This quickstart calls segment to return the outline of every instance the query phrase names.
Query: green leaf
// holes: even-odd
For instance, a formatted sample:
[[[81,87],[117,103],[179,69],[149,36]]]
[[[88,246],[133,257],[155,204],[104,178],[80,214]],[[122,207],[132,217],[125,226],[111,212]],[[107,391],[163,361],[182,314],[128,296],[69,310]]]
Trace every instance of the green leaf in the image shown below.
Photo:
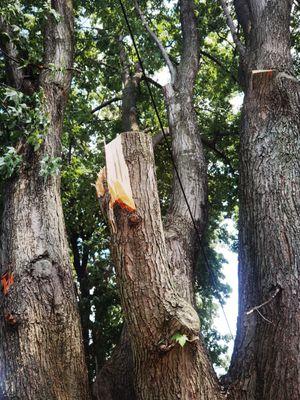
[[[60,173],[61,163],[61,157],[50,157],[49,155],[45,155],[43,159],[41,160],[40,165],[41,166],[40,171],[40,176],[43,176],[45,179],[50,176],[57,175]]]
[[[185,347],[184,346],[188,340],[188,337],[184,334],[180,334],[182,333],[178,332],[174,334],[171,339],[172,340],[176,341],[181,347]]]

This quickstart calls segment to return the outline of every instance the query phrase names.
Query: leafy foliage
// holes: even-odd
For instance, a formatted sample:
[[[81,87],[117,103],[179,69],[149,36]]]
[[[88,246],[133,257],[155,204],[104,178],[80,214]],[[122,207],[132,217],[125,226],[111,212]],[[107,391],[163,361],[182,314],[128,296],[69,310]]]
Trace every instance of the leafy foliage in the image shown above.
[[[58,175],[60,172],[61,162],[61,158],[59,157],[50,157],[49,155],[45,155],[41,161],[40,175],[44,177],[46,180],[49,176]]]
[[[2,158],[1,156],[0,159],[0,171],[4,178],[10,178],[20,165],[22,160],[21,156],[17,154],[16,150],[12,147],[8,147],[7,151]]]

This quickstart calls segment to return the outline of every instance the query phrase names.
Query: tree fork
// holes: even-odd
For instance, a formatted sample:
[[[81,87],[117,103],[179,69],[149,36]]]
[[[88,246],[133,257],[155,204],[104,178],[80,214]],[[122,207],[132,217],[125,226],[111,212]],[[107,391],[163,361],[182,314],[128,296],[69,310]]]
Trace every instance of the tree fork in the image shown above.
[[[138,218],[132,218],[132,214],[116,205],[109,214],[112,237],[112,251],[115,263],[122,304],[133,350],[136,394],[138,399],[177,399],[179,394],[181,399],[221,399],[219,387],[199,334],[200,329],[198,315],[191,305],[176,290],[172,277],[161,218],[154,166],[152,139],[144,133],[128,132],[121,135],[123,152],[128,169],[132,191]],[[182,349],[174,339],[175,334],[186,335],[188,340]],[[106,196],[101,196],[103,208],[107,208]]]

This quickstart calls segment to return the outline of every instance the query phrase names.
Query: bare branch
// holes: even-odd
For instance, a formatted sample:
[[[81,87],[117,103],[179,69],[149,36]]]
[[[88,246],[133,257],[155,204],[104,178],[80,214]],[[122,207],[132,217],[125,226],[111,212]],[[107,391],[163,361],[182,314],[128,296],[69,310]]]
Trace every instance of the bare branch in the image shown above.
[[[151,29],[149,25],[146,20],[146,19],[139,6],[137,0],[134,0],[135,7],[144,26],[155,43],[159,49],[163,58],[165,61],[169,69],[171,75],[171,79],[173,83],[175,81],[176,73],[176,69],[171,61],[169,56],[166,50],[157,36]]]
[[[215,143],[212,141],[210,141],[202,137],[201,136],[201,140],[203,144],[204,145],[216,153],[224,162],[229,168],[231,173],[234,174],[235,174],[236,170],[233,167],[229,158],[221,151],[217,148]]]
[[[17,64],[21,64],[21,62],[22,61],[18,60],[10,55],[2,48],[0,48],[0,50],[3,54],[5,57],[14,62]]]
[[[208,58],[223,69],[228,74],[229,74],[231,78],[234,82],[238,83],[238,79],[237,78],[232,72],[228,70],[226,66],[214,56],[211,54],[203,50],[201,50],[200,53],[202,55],[207,58]]]
[[[254,307],[247,312],[246,311],[246,315],[249,315],[255,311],[257,311],[261,308],[270,303],[277,295],[280,291],[281,290],[280,288],[276,288],[276,289],[272,296],[266,301],[259,305]]]
[[[257,309],[256,308],[257,313],[267,322],[271,324],[273,324],[273,322],[268,319]]]
[[[92,110],[91,112],[92,114],[100,110],[113,103],[121,100],[123,98],[119,97],[115,97],[109,100],[105,101],[98,106],[93,109]]]
[[[160,144],[162,140],[163,140],[166,134],[168,136],[170,136],[170,132],[169,128],[164,128],[165,135],[162,133],[164,132],[160,132],[153,136],[152,139],[153,148],[154,148],[159,144]]]
[[[160,84],[156,81],[149,77],[145,77],[146,80],[153,85],[160,89],[162,89],[162,85]]]
[[[242,57],[245,55],[245,48],[244,46],[239,39],[236,27],[230,14],[230,13],[226,0],[219,0],[224,13],[226,18],[227,24],[231,32],[233,40],[239,52]]]

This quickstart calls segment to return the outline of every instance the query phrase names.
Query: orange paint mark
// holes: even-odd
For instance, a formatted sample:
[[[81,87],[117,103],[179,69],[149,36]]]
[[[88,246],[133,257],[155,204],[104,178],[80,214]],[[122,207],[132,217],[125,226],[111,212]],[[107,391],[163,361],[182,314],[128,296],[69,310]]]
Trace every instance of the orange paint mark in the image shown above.
[[[130,207],[129,205],[125,203],[120,199],[118,199],[120,198],[116,199],[113,205],[118,204],[122,209],[126,209],[128,212],[132,212],[135,211],[135,208]]]
[[[11,325],[15,325],[17,321],[16,322],[16,318],[11,314],[6,314],[4,317],[5,321],[9,324]]]
[[[7,271],[3,274],[2,273],[1,279],[2,291],[4,295],[7,295],[8,292],[10,287],[14,282],[14,274]]]

